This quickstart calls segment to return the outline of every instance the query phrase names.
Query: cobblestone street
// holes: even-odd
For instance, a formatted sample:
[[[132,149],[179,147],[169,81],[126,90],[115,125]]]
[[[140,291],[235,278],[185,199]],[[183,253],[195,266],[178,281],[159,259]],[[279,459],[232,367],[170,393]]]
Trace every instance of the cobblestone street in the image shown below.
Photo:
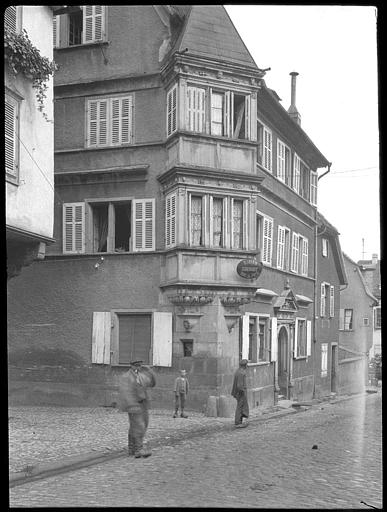
[[[332,508],[336,509],[382,507],[381,394],[377,393],[334,404],[322,404],[308,411],[279,418],[270,422],[252,423],[245,429],[211,433],[181,441],[172,445],[159,446],[153,449],[153,456],[147,459],[121,458],[65,474],[26,484],[10,489],[10,506],[69,507],[103,506],[110,507],[156,506],[165,507],[306,508]]]

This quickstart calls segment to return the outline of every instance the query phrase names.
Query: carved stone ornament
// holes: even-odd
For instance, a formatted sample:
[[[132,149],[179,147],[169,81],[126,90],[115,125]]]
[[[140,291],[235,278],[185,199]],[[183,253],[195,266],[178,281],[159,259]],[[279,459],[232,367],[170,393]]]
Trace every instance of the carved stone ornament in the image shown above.
[[[210,292],[178,292],[177,295],[169,296],[169,299],[172,304],[179,306],[202,306],[208,304],[212,302],[214,298],[214,293]]]
[[[234,329],[239,321],[240,315],[232,314],[234,315],[224,315],[224,316],[228,330],[229,333],[231,333]]]
[[[230,295],[226,295],[222,297],[221,296],[220,300],[222,304],[225,308],[229,308],[238,309],[240,306],[251,302],[251,297],[246,296]]]

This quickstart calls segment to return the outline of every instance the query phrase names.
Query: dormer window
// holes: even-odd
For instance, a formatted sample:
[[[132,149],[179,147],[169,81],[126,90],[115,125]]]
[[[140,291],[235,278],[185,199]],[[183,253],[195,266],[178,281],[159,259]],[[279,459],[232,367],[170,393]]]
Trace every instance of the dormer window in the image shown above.
[[[65,14],[54,16],[53,29],[54,47],[59,48],[104,41],[105,37],[105,22],[106,10],[105,6],[85,5],[87,6],[80,6],[80,9]]]

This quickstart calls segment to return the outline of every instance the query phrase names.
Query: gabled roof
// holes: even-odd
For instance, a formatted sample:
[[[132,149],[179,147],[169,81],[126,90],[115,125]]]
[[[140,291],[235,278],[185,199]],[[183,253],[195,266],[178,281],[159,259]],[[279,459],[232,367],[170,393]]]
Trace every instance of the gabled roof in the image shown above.
[[[333,255],[335,263],[339,278],[340,284],[343,285],[348,284],[347,276],[341,248],[339,238],[339,233],[337,229],[330,223],[326,220],[324,216],[317,210],[317,216],[318,228],[320,231],[322,227],[326,236],[330,238]],[[321,230],[319,234],[322,234]]]
[[[221,5],[198,5],[184,6],[174,5],[169,7],[179,15],[185,17],[185,21],[180,33],[170,53],[179,52],[188,48],[187,53],[209,58],[214,58],[258,69],[258,68],[231,20],[225,8]]]
[[[372,294],[367,285],[365,281],[360,268],[358,264],[347,255],[348,254],[343,253],[343,257],[350,263],[355,266],[358,270],[358,274],[361,282],[367,295],[372,299],[375,301],[375,306],[378,302],[378,299]]]

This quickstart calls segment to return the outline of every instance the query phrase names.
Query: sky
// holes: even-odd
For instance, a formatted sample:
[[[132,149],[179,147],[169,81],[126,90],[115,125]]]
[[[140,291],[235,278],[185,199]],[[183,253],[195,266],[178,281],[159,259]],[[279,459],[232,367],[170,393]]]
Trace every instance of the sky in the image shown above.
[[[271,68],[265,75],[265,82],[268,87],[275,90],[281,99],[282,106],[287,110],[290,106],[291,86],[290,72],[295,71],[299,73],[297,80],[296,104],[301,117],[301,126],[313,142],[332,165],[330,172],[319,180],[318,197],[318,209],[339,232],[341,248],[352,260],[371,259],[373,253],[380,256],[379,143],[378,104],[377,37],[377,9],[372,6],[340,6],[240,5],[229,5],[225,7],[236,28],[257,65],[260,69]],[[327,168],[321,168],[318,175],[323,174]]]

